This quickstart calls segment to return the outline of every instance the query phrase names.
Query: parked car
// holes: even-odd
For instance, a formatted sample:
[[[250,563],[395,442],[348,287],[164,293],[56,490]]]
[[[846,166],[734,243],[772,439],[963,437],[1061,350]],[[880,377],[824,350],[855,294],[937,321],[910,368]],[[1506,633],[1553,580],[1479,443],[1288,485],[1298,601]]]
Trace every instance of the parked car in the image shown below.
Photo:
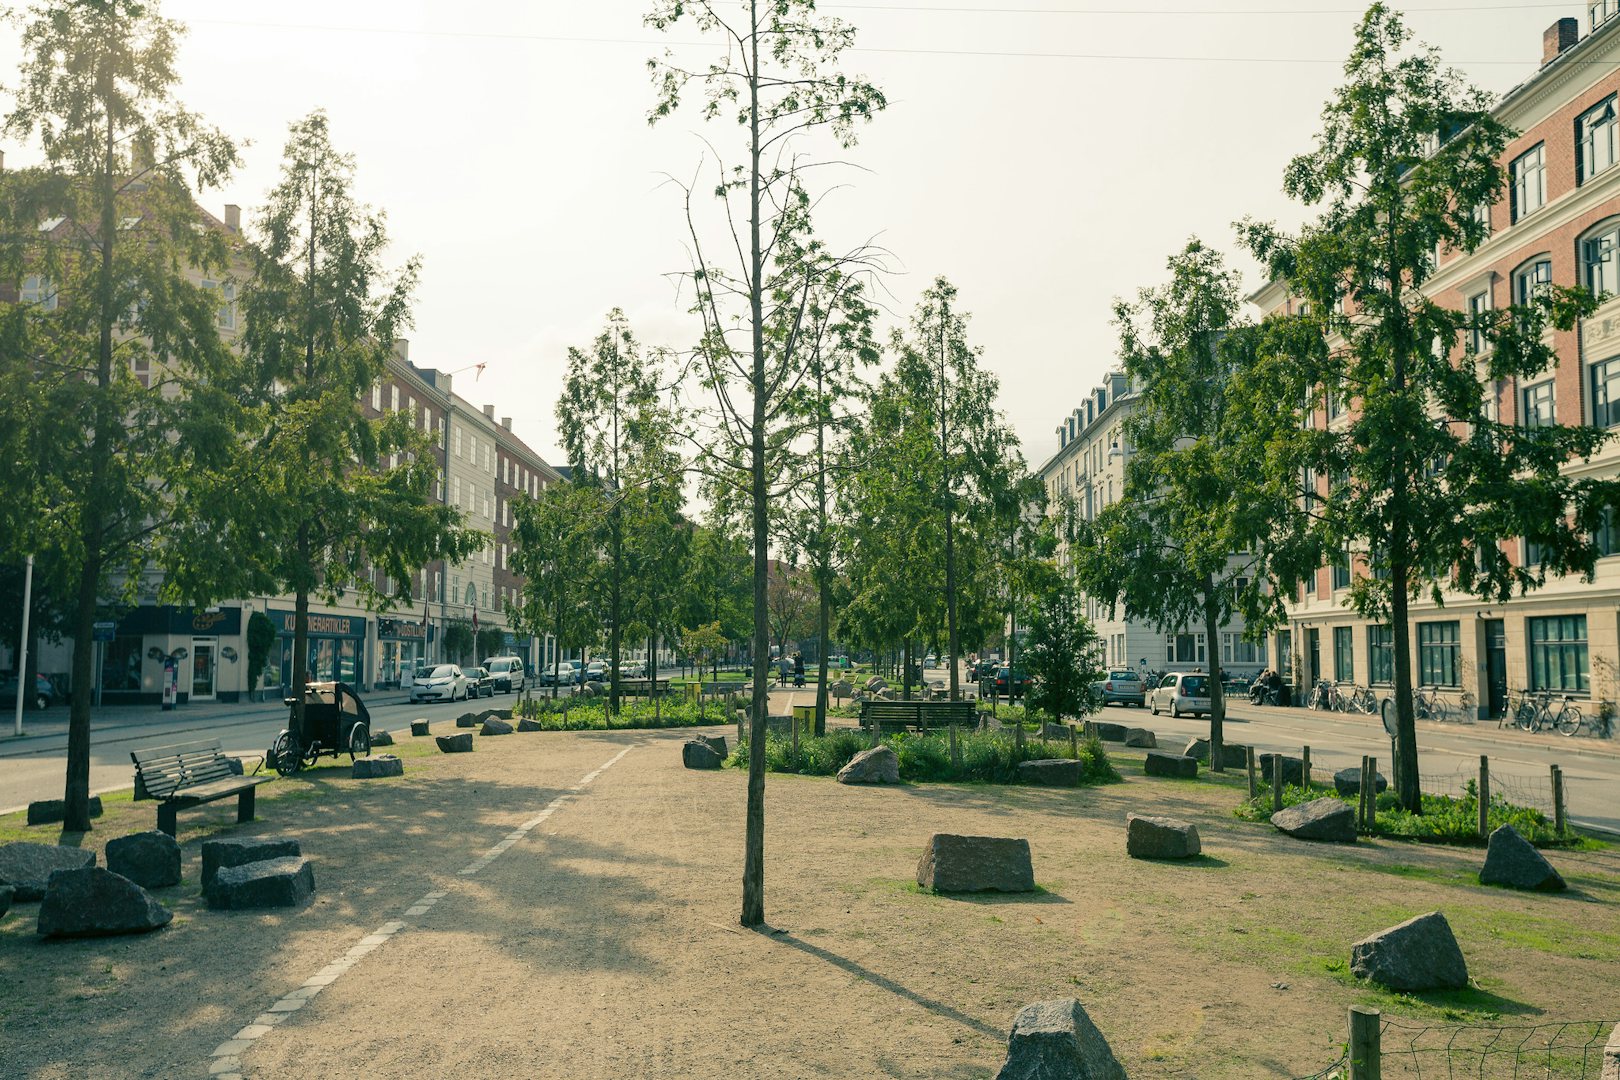
[[[990,659],[981,659],[974,662],[971,672],[971,678],[975,681],[982,681],[993,678],[999,665],[997,661]]]
[[[936,654],[930,653],[924,659],[923,663],[926,668],[934,668],[938,667],[938,658]]]
[[[1158,685],[1147,693],[1148,705],[1152,714],[1157,715],[1163,710],[1176,717],[1186,714],[1195,716],[1208,715],[1210,709],[1209,688],[1209,678],[1205,674],[1172,672],[1163,676]]]
[[[569,661],[562,661],[555,668],[549,667],[543,667],[536,673],[536,684],[542,687],[574,685],[577,681],[577,670]]]
[[[432,668],[413,682],[409,697],[410,703],[465,700],[469,695],[469,685],[466,675],[459,666],[452,664],[441,664]]]
[[[994,680],[994,691],[997,695],[1011,699],[1022,697],[1029,687],[1029,674],[1021,669],[1014,669],[1007,666],[1001,666],[996,669]]]
[[[638,679],[645,677],[645,665],[639,661],[624,661],[619,666],[619,675],[621,679],[633,678]]]
[[[507,656],[487,659],[484,664],[494,682],[494,689],[503,693],[521,692],[526,686],[524,664],[520,658]]]
[[[608,666],[606,662],[601,660],[593,660],[584,666],[583,680],[587,682],[608,682]]]
[[[24,699],[25,703],[39,709],[45,709],[57,701],[57,693],[55,687],[45,675],[36,672],[34,683],[33,695],[25,695]],[[0,705],[9,710],[15,706],[19,684],[18,676],[13,674],[0,683]]]
[[[469,698],[492,697],[495,692],[495,683],[489,672],[484,667],[474,667],[463,670],[467,680]]]
[[[1146,695],[1146,687],[1138,673],[1129,669],[1113,669],[1108,671],[1104,679],[1093,684],[1103,704],[1131,704],[1141,707],[1145,705]]]

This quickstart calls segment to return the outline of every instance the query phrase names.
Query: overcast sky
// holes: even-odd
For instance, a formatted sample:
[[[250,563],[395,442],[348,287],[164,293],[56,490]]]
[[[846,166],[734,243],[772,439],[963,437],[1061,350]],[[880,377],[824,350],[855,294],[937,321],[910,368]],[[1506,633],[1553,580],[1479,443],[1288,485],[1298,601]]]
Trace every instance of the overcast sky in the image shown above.
[[[1247,214],[1295,223],[1302,215],[1278,190],[1286,159],[1309,147],[1321,105],[1338,81],[1360,7],[1348,0],[871,0],[822,6],[860,29],[848,66],[877,82],[891,101],[848,157],[866,171],[847,173],[820,225],[837,245],[874,237],[893,254],[892,310],[902,320],[935,274],[953,279],[1032,468],[1055,450],[1054,426],[1112,364],[1111,299],[1161,279],[1165,258],[1193,234],[1230,251],[1232,221]],[[622,306],[645,342],[687,347],[696,329],[666,275],[685,266],[679,205],[663,174],[692,175],[706,138],[735,146],[734,127],[701,124],[692,112],[649,130],[647,61],[662,45],[640,22],[649,0],[278,0],[277,4],[166,0],[162,11],[191,25],[180,59],[185,101],[248,146],[242,169],[225,190],[203,195],[210,210],[235,201],[250,216],[275,176],[288,122],[320,106],[330,113],[335,141],[357,157],[361,197],[387,211],[396,252],[424,257],[411,359],[447,371],[485,362],[483,375],[458,374],[456,390],[477,404],[493,403],[548,460],[560,461],[553,410],[569,345],[589,343],[610,307]],[[1409,24],[1482,87],[1500,94],[1535,71],[1544,28],[1563,15],[1585,18],[1585,3],[1412,0]],[[698,38],[690,28],[669,35],[680,43]],[[1252,265],[1234,256],[1252,288]],[[7,147],[19,163],[34,155]]]

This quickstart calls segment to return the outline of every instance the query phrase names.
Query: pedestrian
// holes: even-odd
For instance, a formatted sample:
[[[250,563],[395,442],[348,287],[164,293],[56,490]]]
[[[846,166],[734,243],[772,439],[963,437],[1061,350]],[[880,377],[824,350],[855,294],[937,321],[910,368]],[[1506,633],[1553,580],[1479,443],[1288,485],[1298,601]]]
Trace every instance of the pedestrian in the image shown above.
[[[803,687],[805,684],[805,664],[802,652],[795,652],[793,660],[794,682],[795,687]]]

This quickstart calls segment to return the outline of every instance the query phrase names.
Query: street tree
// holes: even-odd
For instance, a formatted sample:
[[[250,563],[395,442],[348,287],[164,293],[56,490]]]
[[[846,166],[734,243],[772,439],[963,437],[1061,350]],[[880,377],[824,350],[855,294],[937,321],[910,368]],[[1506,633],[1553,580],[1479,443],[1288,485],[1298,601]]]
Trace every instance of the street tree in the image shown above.
[[[554,638],[552,696],[557,697],[563,653],[569,649],[594,644],[598,627],[589,598],[589,584],[598,555],[592,525],[599,510],[600,493],[594,489],[563,481],[545,486],[534,498],[520,497],[513,501],[510,568],[525,581],[521,593],[507,603],[507,614],[516,632],[534,637],[550,634]]]
[[[1300,459],[1298,416],[1276,403],[1298,401],[1307,388],[1298,365],[1278,362],[1242,317],[1238,274],[1227,269],[1220,254],[1194,239],[1168,261],[1169,283],[1140,290],[1134,302],[1115,302],[1121,360],[1137,399],[1123,425],[1124,486],[1121,498],[1086,519],[1071,498],[1064,513],[1073,570],[1083,592],[1134,619],[1148,621],[1167,634],[1202,626],[1208,659],[1212,769],[1222,771],[1225,710],[1221,648],[1223,628],[1240,616],[1251,639],[1257,639],[1284,617],[1282,601],[1299,567],[1315,565],[1298,547],[1305,538],[1292,471]]]
[[[697,525],[693,532],[685,584],[682,589],[682,625],[700,626],[715,625],[728,644],[748,639],[753,630],[752,617],[751,562],[747,541],[723,518],[711,515],[708,523]],[[707,654],[717,678],[721,650],[712,647]]]
[[[778,563],[774,568],[768,591],[768,609],[771,633],[779,654],[785,656],[788,640],[798,641],[812,634],[816,625],[817,592],[813,579],[801,568]]]
[[[1068,578],[1055,574],[1033,606],[1022,660],[1032,680],[1025,699],[1028,706],[1058,721],[1081,718],[1095,712],[1100,703],[1093,685],[1107,674],[1100,665],[1101,641],[1093,624],[1085,617],[1082,598]]]
[[[9,424],[31,453],[33,493],[7,528],[7,547],[31,553],[54,552],[41,581],[73,639],[64,828],[89,830],[90,715],[94,624],[107,600],[132,603],[145,570],[168,537],[175,497],[227,445],[234,403],[213,386],[233,361],[216,324],[221,299],[199,281],[220,276],[230,257],[228,238],[195,204],[192,192],[220,185],[238,161],[234,143],[177,100],[175,60],[182,28],[161,16],[155,3],[130,0],[35,5],[22,16],[21,62],[3,129],[9,138],[41,149],[40,167],[6,172],[0,197],[0,266],[23,287],[4,319],[3,380]]]
[[[1284,173],[1284,191],[1321,214],[1294,236],[1252,221],[1242,225],[1244,243],[1309,310],[1296,317],[1314,333],[1292,337],[1294,360],[1314,375],[1309,471],[1299,497],[1311,502],[1321,546],[1364,563],[1372,572],[1356,574],[1349,596],[1358,613],[1388,622],[1393,636],[1397,790],[1404,809],[1421,812],[1414,714],[1410,603],[1424,591],[1439,603],[1450,593],[1501,602],[1560,574],[1592,575],[1597,554],[1593,539],[1605,510],[1620,502],[1620,484],[1566,469],[1596,453],[1610,433],[1602,428],[1553,423],[1515,424],[1499,410],[1497,387],[1527,383],[1553,367],[1557,356],[1542,334],[1549,326],[1568,330],[1594,306],[1585,291],[1547,285],[1487,312],[1454,311],[1434,301],[1424,287],[1436,270],[1436,250],[1471,252],[1487,239],[1480,210],[1504,194],[1503,154],[1514,134],[1490,112],[1491,99],[1443,64],[1435,49],[1414,42],[1399,13],[1375,2],[1357,26],[1343,84],[1324,106],[1315,148],[1293,159]],[[1520,539],[1540,551],[1540,563],[1526,564],[1508,556]],[[1327,426],[1325,419],[1342,411],[1348,416]]]
[[[840,61],[855,39],[853,26],[817,12],[814,0],[654,0],[645,24],[663,33],[690,29],[717,43],[717,56],[709,63],[689,67],[668,53],[649,62],[657,93],[651,123],[674,114],[693,85],[702,95],[701,113],[706,120],[734,121],[742,131],[742,163],[715,162],[718,178],[711,187],[732,233],[717,248],[710,246],[693,213],[697,184],[684,185],[693,264],[687,275],[704,328],[697,355],[716,403],[714,467],[747,496],[753,552],[753,693],[741,924],[753,927],[764,923],[764,765],[768,648],[767,593],[770,551],[769,449],[784,418],[785,398],[804,377],[806,366],[799,321],[780,317],[779,311],[805,306],[818,274],[860,258],[799,259],[791,253],[809,250],[811,198],[805,177],[812,164],[800,151],[819,132],[844,149],[856,142],[856,127],[887,105],[877,87],[844,71]],[[735,251],[736,263],[728,267],[716,251]]]

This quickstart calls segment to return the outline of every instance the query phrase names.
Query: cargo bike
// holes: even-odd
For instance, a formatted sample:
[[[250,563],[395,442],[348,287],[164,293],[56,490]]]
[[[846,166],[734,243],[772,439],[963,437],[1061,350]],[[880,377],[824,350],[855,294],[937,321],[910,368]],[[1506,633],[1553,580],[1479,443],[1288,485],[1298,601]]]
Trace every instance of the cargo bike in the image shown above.
[[[267,756],[271,764],[280,775],[289,776],[304,768],[313,766],[321,755],[337,756],[346,752],[352,760],[369,754],[371,741],[369,712],[353,688],[343,682],[314,682],[305,686],[303,724],[299,727],[296,697],[288,697],[283,700],[289,707],[289,725],[277,735]]]

